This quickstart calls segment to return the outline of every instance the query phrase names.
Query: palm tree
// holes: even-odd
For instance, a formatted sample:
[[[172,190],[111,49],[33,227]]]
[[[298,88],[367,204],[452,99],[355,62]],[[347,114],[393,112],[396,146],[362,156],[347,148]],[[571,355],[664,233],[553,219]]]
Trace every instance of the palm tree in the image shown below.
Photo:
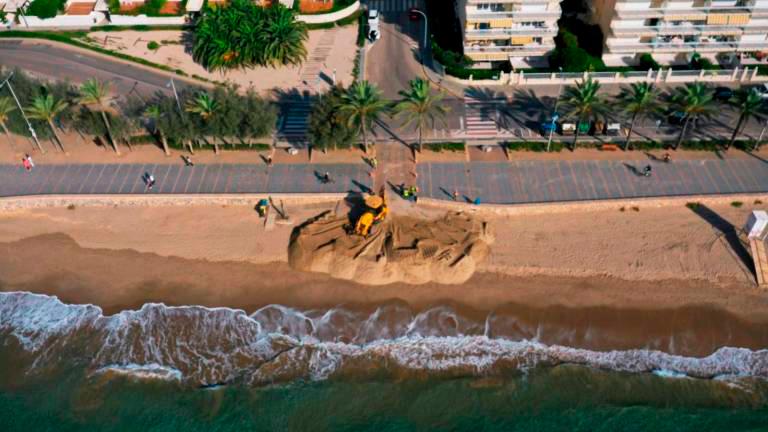
[[[82,84],[80,88],[80,97],[76,100],[81,104],[93,106],[99,112],[104,123],[107,133],[107,137],[117,155],[121,154],[113,138],[110,124],[106,113],[109,108],[108,102],[110,91],[109,83],[99,81],[95,79],[89,79]]]
[[[170,156],[170,152],[167,140],[165,135],[163,131],[159,126],[159,121],[163,114],[161,111],[160,107],[156,105],[152,105],[145,110],[144,114],[152,123],[153,133],[157,134],[162,144],[164,152],[166,156]]]
[[[263,45],[262,63],[273,67],[283,65],[299,65],[307,58],[307,51],[304,44],[308,37],[306,25],[302,21],[297,21],[293,11],[284,7],[274,7],[267,10],[267,20],[266,31],[259,33],[259,38]]]
[[[5,97],[0,97],[0,126],[3,130],[6,135],[12,150],[14,147],[14,142],[11,134],[7,127],[7,123],[9,118],[10,113],[16,109],[15,105],[11,98]]]
[[[689,83],[682,87],[677,88],[677,93],[672,96],[673,106],[684,115],[683,127],[682,127],[678,138],[674,147],[675,150],[678,149],[687,131],[687,129],[691,121],[695,122],[700,118],[705,118],[710,116],[714,113],[713,98],[713,91],[705,85],[699,82]]]
[[[654,87],[652,83],[643,82],[631,84],[629,88],[624,88],[617,98],[616,105],[625,113],[631,116],[630,124],[624,150],[628,150],[631,142],[631,138],[635,123],[638,117],[649,116],[658,113],[661,109],[661,105],[659,101],[659,92]]]
[[[405,116],[405,126],[416,125],[419,134],[418,143],[419,152],[423,151],[423,128],[428,121],[433,129],[434,128],[435,120],[439,119],[445,122],[445,116],[449,110],[446,106],[442,105],[442,100],[446,93],[440,92],[433,94],[430,88],[430,83],[423,79],[419,78],[414,80],[409,81],[409,87],[408,91],[400,91],[399,94],[404,98],[394,106],[394,112],[398,115]]]
[[[204,125],[209,126],[211,121],[214,117],[219,109],[219,105],[217,101],[212,98],[208,93],[200,93],[197,97],[187,101],[186,107],[186,111],[197,115],[202,121]],[[212,138],[215,154],[219,154],[218,144],[216,141],[215,137]]]
[[[734,143],[738,134],[743,128],[750,118],[757,117],[757,114],[765,108],[762,97],[757,92],[749,90],[741,90],[736,93],[730,102],[739,111],[739,118],[730,140],[726,147],[726,150],[730,148]]]
[[[62,143],[56,131],[56,129],[53,123],[57,116],[67,108],[67,102],[60,100],[55,100],[52,95],[49,94],[44,96],[41,95],[34,98],[31,106],[25,109],[25,111],[30,118],[45,121],[49,126],[53,134],[55,141],[63,152],[65,150]]]
[[[364,80],[354,83],[342,97],[341,104],[338,111],[347,119],[347,123],[349,127],[353,127],[362,134],[365,153],[368,153],[368,148],[367,131],[372,129],[374,122],[379,120],[379,116],[387,110],[387,102],[383,100],[380,92],[377,87]]]
[[[599,82],[594,81],[591,77],[565,89],[564,104],[565,108],[568,112],[568,116],[577,118],[577,122],[573,146],[575,150],[580,133],[580,126],[582,122],[589,121],[603,116],[608,111],[608,107],[598,92],[601,86]]]

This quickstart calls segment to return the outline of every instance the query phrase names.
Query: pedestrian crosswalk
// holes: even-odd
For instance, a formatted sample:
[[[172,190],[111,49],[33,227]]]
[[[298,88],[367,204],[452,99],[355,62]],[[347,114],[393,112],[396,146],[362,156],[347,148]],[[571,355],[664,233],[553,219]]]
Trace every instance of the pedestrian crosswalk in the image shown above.
[[[465,128],[467,137],[482,138],[494,137],[498,135],[497,117],[498,113],[497,108],[497,101],[493,100],[483,100],[472,97],[466,94],[464,98],[465,110]]]
[[[363,0],[369,9],[376,9],[382,12],[403,11],[407,11],[412,8],[420,6],[420,0]]]
[[[297,101],[285,106],[283,110],[283,116],[278,137],[291,143],[307,143],[307,131],[311,106],[309,102],[303,101]]]

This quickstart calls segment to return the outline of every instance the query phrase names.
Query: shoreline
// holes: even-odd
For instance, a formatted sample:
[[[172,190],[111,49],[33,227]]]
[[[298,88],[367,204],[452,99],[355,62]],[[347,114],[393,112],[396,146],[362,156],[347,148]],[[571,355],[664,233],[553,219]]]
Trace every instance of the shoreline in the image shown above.
[[[441,307],[480,328],[491,319],[503,330],[493,329],[492,334],[597,349],[631,349],[648,347],[704,355],[723,345],[759,349],[768,346],[768,293],[757,289],[728,249],[719,232],[685,206],[642,207],[638,212],[602,209],[527,215],[486,215],[496,236],[489,258],[465,284],[457,285],[422,284],[362,285],[321,274],[295,271],[287,265],[287,242],[295,225],[336,205],[332,202],[291,203],[286,206],[294,225],[277,225],[268,232],[251,207],[240,203],[212,202],[205,205],[177,206],[117,205],[113,206],[22,208],[0,212],[0,291],[23,291],[57,296],[65,304],[97,304],[107,316],[155,302],[173,306],[195,305],[238,309],[250,314],[267,305],[280,305],[300,311],[321,311],[341,307],[367,314],[387,305],[402,305],[414,316]],[[751,208],[710,203],[710,209],[735,226],[740,226]],[[454,325],[455,318],[439,318],[437,325]],[[420,213],[437,212],[420,207]]]

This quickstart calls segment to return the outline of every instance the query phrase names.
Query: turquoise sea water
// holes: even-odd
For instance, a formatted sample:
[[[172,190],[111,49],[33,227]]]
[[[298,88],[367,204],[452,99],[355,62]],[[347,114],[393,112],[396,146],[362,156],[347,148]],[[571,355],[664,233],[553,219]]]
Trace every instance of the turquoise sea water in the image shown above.
[[[346,379],[296,383],[265,388],[229,386],[210,389],[192,388],[172,382],[137,380],[126,377],[103,379],[85,378],[77,373],[56,382],[37,382],[33,385],[0,392],[0,430],[9,432],[50,431],[344,431],[421,431],[432,430],[479,431],[768,431],[767,386],[753,382],[738,386],[717,381],[660,377],[652,374],[632,374],[602,371],[580,366],[559,366],[506,377],[445,379],[367,380]]]
[[[319,311],[300,311],[275,304],[251,313],[225,308],[173,307],[157,304],[107,317],[94,305],[67,305],[52,297],[25,293],[0,293],[0,432],[75,431],[677,431],[768,431],[768,350],[763,349],[763,336],[746,339],[731,338],[734,328],[761,335],[764,331],[721,319],[723,331],[698,333],[676,328],[634,338],[622,338],[613,325],[557,326],[527,321],[512,313],[474,322],[447,305],[416,313],[396,304],[377,307],[370,313],[341,308]],[[750,348],[728,345],[744,339]]]

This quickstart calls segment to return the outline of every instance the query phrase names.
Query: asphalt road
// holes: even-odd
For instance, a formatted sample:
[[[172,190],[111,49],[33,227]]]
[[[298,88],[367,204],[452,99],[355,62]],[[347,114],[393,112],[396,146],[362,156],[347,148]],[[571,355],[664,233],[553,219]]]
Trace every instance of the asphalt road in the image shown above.
[[[144,96],[149,96],[157,92],[171,92],[166,86],[170,79],[169,75],[119,61],[107,59],[99,56],[48,44],[31,41],[0,40],[0,65],[11,68],[17,67],[44,78],[55,79],[65,79],[77,84],[91,78],[110,82],[114,91],[119,94],[127,94],[134,91]],[[176,79],[176,87],[180,90],[191,85],[184,80]]]
[[[398,99],[398,92],[407,87],[409,81],[417,77],[424,76],[421,65],[418,59],[420,43],[423,43],[423,20],[415,21],[410,21],[407,16],[406,9],[401,10],[386,10],[381,13],[381,38],[374,43],[367,54],[366,77],[369,81],[375,83],[382,91],[385,97],[389,99]],[[403,7],[408,6],[403,2]],[[421,4],[420,0],[417,4]]]

